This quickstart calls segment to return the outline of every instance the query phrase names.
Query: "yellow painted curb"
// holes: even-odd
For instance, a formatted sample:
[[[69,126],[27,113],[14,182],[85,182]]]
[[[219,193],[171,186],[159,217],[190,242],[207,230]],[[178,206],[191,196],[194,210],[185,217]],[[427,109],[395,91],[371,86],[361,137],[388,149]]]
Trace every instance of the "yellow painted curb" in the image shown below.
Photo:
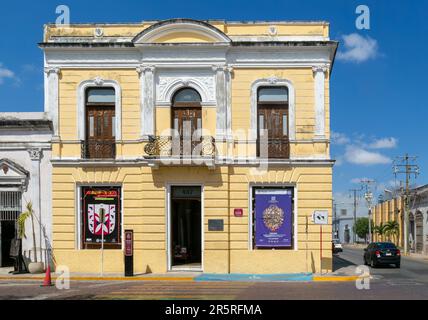
[[[365,277],[357,276],[314,276],[312,281],[316,281],[320,282],[325,281],[334,282],[338,282],[355,281],[358,279],[364,278]]]
[[[70,280],[75,281],[192,281],[195,279],[192,277],[70,277]],[[17,276],[15,277],[0,277],[0,281],[5,280],[27,280],[32,281],[30,280],[40,281],[44,280],[44,277],[29,277]],[[52,278],[52,282],[56,280],[56,278]]]

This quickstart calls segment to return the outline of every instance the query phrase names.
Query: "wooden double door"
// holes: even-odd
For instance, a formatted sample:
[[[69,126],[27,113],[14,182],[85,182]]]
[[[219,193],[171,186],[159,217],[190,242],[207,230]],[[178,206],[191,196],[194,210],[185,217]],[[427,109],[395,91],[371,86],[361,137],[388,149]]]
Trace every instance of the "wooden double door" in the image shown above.
[[[87,106],[86,113],[86,130],[85,153],[85,158],[115,158],[115,110],[114,106]]]
[[[195,134],[196,131],[202,129],[202,108],[199,106],[188,106],[184,107],[173,107],[172,112],[172,127],[175,133],[178,134],[178,138],[180,139],[180,155],[191,155],[195,147],[201,142],[201,138],[200,134]]]
[[[261,149],[263,146],[263,142],[267,142],[267,150],[269,158],[289,158],[289,152],[288,111],[287,106],[282,104],[278,105],[274,104],[259,104],[258,107],[258,155],[261,156]]]

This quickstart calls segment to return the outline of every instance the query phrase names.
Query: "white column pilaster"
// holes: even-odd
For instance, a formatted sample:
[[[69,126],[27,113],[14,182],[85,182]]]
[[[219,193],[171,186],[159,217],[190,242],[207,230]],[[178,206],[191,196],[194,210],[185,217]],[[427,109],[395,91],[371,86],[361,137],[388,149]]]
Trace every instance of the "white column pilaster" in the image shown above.
[[[36,233],[36,237],[38,236],[37,246],[39,247],[39,261],[43,261],[43,255],[42,248],[43,244],[42,233],[42,225],[41,204],[41,200],[40,185],[41,187],[40,178],[40,163],[43,156],[43,153],[41,149],[30,149],[28,150],[32,165],[31,176],[30,180],[32,192],[32,201],[34,213],[38,221],[34,223],[38,226]]]
[[[322,65],[320,66],[313,66],[314,80],[314,84],[315,106],[315,139],[325,139],[325,118],[326,114],[325,109],[325,74],[328,70],[328,65]]]
[[[223,140],[227,134],[227,112],[227,89],[226,72],[228,72],[228,68],[223,65],[216,65],[212,67],[212,68],[215,73],[216,100],[216,140]]]
[[[54,137],[59,136],[59,79],[60,69],[53,67],[46,67],[45,70],[46,75],[45,102],[45,111],[49,113],[51,119],[53,124],[54,133]]]
[[[141,137],[146,140],[149,135],[155,135],[155,83],[154,79],[155,67],[148,65],[142,65],[136,68],[140,76],[140,93],[141,99],[140,103],[141,117]]]

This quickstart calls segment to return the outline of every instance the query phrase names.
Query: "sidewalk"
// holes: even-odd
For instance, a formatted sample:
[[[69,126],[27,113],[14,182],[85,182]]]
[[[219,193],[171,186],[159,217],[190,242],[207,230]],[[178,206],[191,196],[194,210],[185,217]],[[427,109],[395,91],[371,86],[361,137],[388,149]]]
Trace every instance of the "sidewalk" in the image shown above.
[[[70,280],[75,281],[185,281],[190,282],[194,281],[199,282],[301,282],[324,281],[335,282],[350,281],[354,281],[359,277],[352,273],[333,273],[319,274],[305,273],[283,274],[215,274],[203,273],[181,272],[172,272],[161,274],[138,274],[132,277],[126,277],[122,274],[105,274],[102,276],[98,274],[71,273]],[[42,282],[46,274],[19,274],[15,275],[6,273],[0,269],[0,281],[14,281],[18,280],[27,281],[38,281]],[[51,273],[52,281],[55,281],[58,275]]]

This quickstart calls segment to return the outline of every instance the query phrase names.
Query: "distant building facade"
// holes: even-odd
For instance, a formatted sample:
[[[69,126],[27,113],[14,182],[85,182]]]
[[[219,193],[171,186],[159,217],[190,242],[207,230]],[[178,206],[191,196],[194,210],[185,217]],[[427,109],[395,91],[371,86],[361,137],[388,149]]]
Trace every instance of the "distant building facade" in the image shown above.
[[[411,189],[409,200],[408,237],[409,251],[415,253],[428,254],[428,185],[427,185]],[[373,221],[376,226],[382,224],[384,225],[390,221],[397,221],[399,228],[399,232],[398,236],[387,239],[396,242],[400,247],[404,247],[404,218],[405,206],[403,197],[393,197],[395,198],[378,203],[373,210]],[[375,241],[386,240],[387,236],[381,236],[375,233],[374,238]]]

